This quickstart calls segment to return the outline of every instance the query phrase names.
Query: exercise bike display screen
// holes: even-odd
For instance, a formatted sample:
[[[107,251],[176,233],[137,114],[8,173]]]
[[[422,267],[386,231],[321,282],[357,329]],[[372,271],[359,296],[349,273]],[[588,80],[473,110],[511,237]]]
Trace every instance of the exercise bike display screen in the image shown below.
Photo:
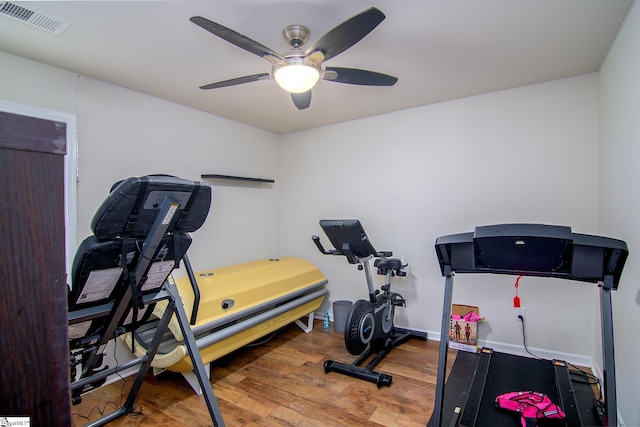
[[[346,220],[321,220],[320,225],[335,249],[346,255],[346,251],[351,251],[354,256],[362,258],[372,255],[376,255],[376,251],[367,236],[359,220],[355,219],[348,219]]]

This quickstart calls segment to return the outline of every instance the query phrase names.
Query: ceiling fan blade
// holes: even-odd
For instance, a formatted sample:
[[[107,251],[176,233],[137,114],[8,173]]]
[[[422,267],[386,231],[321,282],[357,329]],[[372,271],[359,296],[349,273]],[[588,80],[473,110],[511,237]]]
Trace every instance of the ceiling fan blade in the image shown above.
[[[305,51],[307,55],[311,55],[310,59],[316,63],[327,60],[341,53],[361,40],[386,18],[383,12],[376,8],[372,7],[353,17],[334,28],[324,35]],[[316,58],[321,58],[318,62]]]
[[[217,36],[227,41],[232,44],[268,60],[273,63],[277,63],[285,59],[281,55],[267,47],[231,29],[202,17],[198,16],[190,17],[190,21]]]
[[[294,103],[296,107],[300,110],[306,109],[310,106],[311,98],[311,90],[308,91],[303,93],[291,93],[291,96]]]
[[[327,72],[323,78],[325,80],[348,84],[358,85],[381,86],[392,86],[397,82],[398,78],[393,76],[371,71],[351,68],[333,67],[326,67],[326,72]]]
[[[262,73],[236,78],[227,80],[209,84],[200,87],[200,89],[212,89],[219,88],[241,84],[262,80],[269,79],[271,75],[268,73]]]

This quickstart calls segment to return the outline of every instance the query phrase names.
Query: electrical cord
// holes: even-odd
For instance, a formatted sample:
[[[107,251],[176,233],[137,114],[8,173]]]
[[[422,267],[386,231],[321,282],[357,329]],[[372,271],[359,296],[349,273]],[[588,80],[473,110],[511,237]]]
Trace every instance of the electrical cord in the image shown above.
[[[526,339],[525,324],[524,317],[521,315],[517,315],[518,318],[521,322],[522,329],[523,343],[525,351],[532,356],[537,359],[541,360],[545,360],[545,359],[531,352],[528,348]]]
[[[134,419],[142,415],[143,413],[142,407],[134,401],[132,405],[132,410],[129,412],[127,412],[127,417],[133,419]],[[115,405],[119,408],[124,408],[122,403],[124,396],[124,391],[127,380],[121,376],[119,371],[115,374],[122,380],[122,385],[120,393],[120,401]],[[115,361],[117,367],[119,364],[116,353],[116,349],[115,340],[116,336],[114,330],[114,336],[113,357]]]
[[[102,408],[96,405],[85,415],[75,412],[71,414],[84,419],[89,420],[94,411],[96,411],[100,414],[100,418],[104,416],[108,405],[113,405],[117,409],[122,409],[123,407],[122,402],[124,398],[124,390],[127,382],[126,378],[122,377],[118,371],[116,374],[122,381],[122,386],[121,386],[119,402],[110,401],[106,401]],[[127,417],[134,419],[142,415],[143,411],[141,406],[134,402],[133,405],[132,411],[127,413]],[[114,344],[113,349],[113,357],[117,368],[119,364],[116,353],[116,347]],[[116,337],[115,330],[114,332],[114,340]]]
[[[601,382],[600,378],[593,374],[587,372],[575,365],[568,362],[566,363],[573,369],[568,372],[576,378],[571,380],[583,384],[592,385],[596,385],[598,389],[598,396],[597,400],[601,400],[603,396],[601,386]]]
[[[570,376],[570,382],[590,385],[592,387],[595,385],[598,389],[598,397],[593,402],[593,414],[599,425],[605,425],[606,411],[603,401],[603,394],[600,379],[596,376],[583,370],[579,367],[568,362],[564,362],[569,366],[567,370]],[[523,341],[524,348],[527,353],[539,360],[547,360],[531,352],[528,348],[526,338],[525,323],[524,316],[520,314],[516,317],[521,321]],[[518,295],[519,280],[520,280],[522,276],[517,276],[514,286],[516,290],[516,292],[514,299],[514,307],[520,307],[520,299]]]
[[[572,363],[566,362],[573,369],[569,370],[569,374],[577,378],[571,380],[573,381],[585,384],[592,385],[597,385],[599,395],[598,400],[602,400],[602,396],[601,381],[597,376],[587,372]],[[525,351],[529,354],[537,359],[542,360],[548,360],[537,355],[533,353],[528,349],[527,344],[526,338],[525,323],[524,319],[522,315],[517,316],[521,323],[522,327],[523,343]]]
[[[108,405],[113,405],[117,408],[119,407],[115,402],[108,401],[107,400],[101,409],[98,405],[96,405],[90,410],[88,414],[84,415],[77,412],[72,412],[72,415],[74,415],[84,419],[88,420],[90,419],[93,412],[97,410],[97,412],[101,415],[99,416],[104,416],[106,409]]]

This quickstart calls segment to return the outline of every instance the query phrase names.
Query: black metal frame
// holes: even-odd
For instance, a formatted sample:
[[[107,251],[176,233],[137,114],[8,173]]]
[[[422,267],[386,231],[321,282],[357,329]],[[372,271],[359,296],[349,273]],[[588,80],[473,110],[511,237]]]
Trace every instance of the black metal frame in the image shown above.
[[[504,224],[476,228],[475,232],[450,235],[439,237],[434,244],[445,283],[435,401],[433,416],[433,426],[440,427],[442,423],[449,330],[453,289],[453,278],[456,273],[487,273],[560,278],[597,284],[600,288],[600,299],[602,322],[604,393],[606,409],[606,425],[617,426],[617,411],[611,291],[617,289],[620,278],[628,253],[625,241],[598,236],[572,233],[570,228],[537,224]],[[495,249],[509,255],[509,259],[495,269],[483,262],[479,239],[484,239]],[[556,265],[561,266],[554,270],[529,261],[539,253],[543,255],[545,244],[556,249],[561,248],[561,260]],[[562,385],[565,380],[564,374],[558,374],[558,384]],[[564,402],[569,408],[573,403]],[[582,423],[578,414],[578,423]],[[521,256],[510,256],[514,253]],[[535,248],[532,252],[528,247]]]
[[[394,298],[399,298],[404,306],[404,299],[397,294],[390,293],[390,282],[393,275],[406,275],[401,260],[394,258],[386,258],[394,255],[389,251],[376,251],[358,219],[342,219],[340,220],[321,220],[320,224],[335,249],[325,250],[318,236],[311,236],[314,242],[320,252],[327,255],[334,255],[345,256],[350,264],[357,264],[359,269],[364,271],[367,283],[371,311],[389,304],[394,310]],[[374,371],[375,367],[396,347],[411,339],[427,340],[427,333],[399,328],[392,325],[386,339],[382,340],[374,338],[369,344],[364,352],[351,364],[328,360],[324,364],[325,373],[336,372],[374,383],[379,387],[391,385],[392,375]],[[386,275],[386,284],[382,286],[383,294],[375,290],[371,272],[370,262],[373,257],[377,258],[375,265],[378,269],[377,273]],[[361,365],[374,356],[366,366]],[[382,310],[375,317],[381,318]],[[346,341],[348,332],[345,332]]]
[[[392,381],[392,376],[381,372],[374,371],[375,367],[396,347],[414,338],[423,340],[427,340],[426,333],[417,332],[400,328],[394,328],[394,332],[389,340],[380,347],[369,346],[366,351],[350,364],[329,360],[325,361],[324,365],[325,373],[336,372],[356,378],[375,383],[379,388],[383,386],[389,386]],[[374,355],[376,355],[365,366],[361,366]]]
[[[83,354],[82,372],[79,379],[71,383],[71,391],[78,395],[90,390],[103,383],[108,376],[132,367],[140,366],[124,405],[87,426],[101,426],[133,411],[136,398],[164,335],[167,331],[171,316],[175,314],[179,324],[212,421],[215,426],[225,426],[224,422],[190,326],[189,321],[176,287],[170,280],[165,280],[163,286],[157,291],[140,296],[140,301],[135,300],[133,286],[127,286],[122,296],[103,304],[70,311],[68,315],[69,326],[97,318],[105,318],[106,325],[94,342],[88,343]],[[139,304],[144,307],[166,299],[168,306],[158,325],[156,333],[145,355],[112,368],[97,369],[101,363],[104,350],[108,342],[122,333],[125,314]],[[162,239],[175,223],[175,214],[180,213],[181,201],[171,197],[171,191],[158,197],[156,214],[142,246],[140,255],[130,277],[139,291],[145,280],[145,276],[157,255]]]

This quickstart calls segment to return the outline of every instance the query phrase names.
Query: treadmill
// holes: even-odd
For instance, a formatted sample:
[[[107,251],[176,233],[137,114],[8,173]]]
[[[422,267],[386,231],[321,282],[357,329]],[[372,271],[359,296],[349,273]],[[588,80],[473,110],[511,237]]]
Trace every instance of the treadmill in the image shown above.
[[[603,419],[604,425],[617,426],[617,412],[611,292],[616,291],[629,250],[624,241],[600,236],[573,233],[570,227],[539,224],[500,224],[477,227],[471,232],[448,235],[437,238],[435,248],[441,271],[445,279],[445,286],[434,411],[429,424],[435,427],[446,426],[466,426],[499,425],[493,416],[502,413],[493,406],[493,397],[483,392],[488,385],[492,363],[498,361],[497,352],[487,348],[481,349],[465,402],[457,402],[452,413],[443,414],[447,357],[454,274],[485,273],[558,278],[595,284],[600,288],[600,294],[603,360],[604,409]],[[594,424],[583,419],[570,378],[566,362],[556,360],[550,361],[510,355],[501,355],[512,368],[509,375],[494,375],[492,381],[508,381],[518,374],[526,376],[524,383],[533,379],[534,385],[530,390],[537,386],[530,369],[517,369],[518,364],[534,361],[540,370],[551,372],[552,394],[566,414],[565,424],[570,427]]]

